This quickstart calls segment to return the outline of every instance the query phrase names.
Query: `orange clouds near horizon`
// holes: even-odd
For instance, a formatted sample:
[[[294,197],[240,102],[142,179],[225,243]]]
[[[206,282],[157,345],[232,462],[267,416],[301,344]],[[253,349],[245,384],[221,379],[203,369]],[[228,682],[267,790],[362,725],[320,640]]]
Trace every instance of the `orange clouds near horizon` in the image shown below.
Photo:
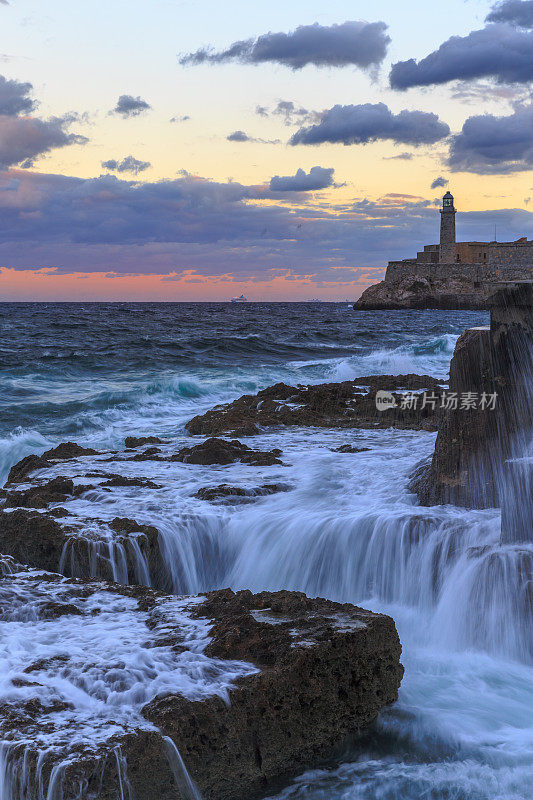
[[[299,301],[316,297],[326,300],[356,300],[365,288],[383,277],[383,270],[368,268],[355,280],[350,282],[316,281],[306,277],[296,277],[289,274],[274,277],[269,280],[239,281],[228,275],[212,277],[200,274],[191,270],[179,273],[149,275],[141,274],[119,274],[111,271],[101,272],[60,274],[54,267],[22,271],[0,266],[0,302],[174,302],[214,302],[230,300],[234,296],[243,294],[251,301]]]

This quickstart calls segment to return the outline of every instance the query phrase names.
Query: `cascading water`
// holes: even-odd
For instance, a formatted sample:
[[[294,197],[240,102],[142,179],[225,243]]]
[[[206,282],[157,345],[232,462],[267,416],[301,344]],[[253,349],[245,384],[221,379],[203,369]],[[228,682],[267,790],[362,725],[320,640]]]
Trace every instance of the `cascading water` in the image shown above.
[[[303,775],[278,796],[292,800],[530,800],[533,781],[533,662],[531,548],[529,542],[501,541],[501,515],[498,509],[469,510],[448,505],[421,509],[406,487],[414,466],[432,453],[435,435],[424,432],[390,431],[338,431],[289,429],[246,440],[253,448],[282,448],[284,467],[255,468],[237,464],[221,468],[152,462],[109,464],[109,469],[147,477],[163,488],[149,491],[117,490],[112,495],[101,492],[66,503],[67,511],[84,518],[130,517],[158,529],[168,571],[163,577],[169,590],[193,593],[227,585],[255,590],[288,588],[351,602],[393,615],[404,646],[405,676],[398,705],[383,714],[377,727],[342,764]],[[349,341],[357,341],[359,324],[383,331],[388,324],[396,337],[386,344],[369,339],[357,354],[337,353],[326,364],[314,354],[302,352],[297,367],[294,352],[289,363],[263,371],[250,360],[247,371],[257,370],[245,391],[283,379],[306,382],[382,372],[415,372],[445,375],[456,336],[463,329],[486,320],[480,316],[413,313],[414,322],[403,340],[397,332],[411,316],[368,315],[369,323],[348,315]],[[248,487],[277,482],[289,483],[295,489],[234,507],[211,504],[193,497],[198,487],[223,483]],[[183,422],[203,407],[239,394],[238,381],[243,379],[241,362],[232,374],[235,383],[178,409],[175,404],[166,420],[164,401],[141,430],[175,436],[177,420]],[[98,409],[91,408],[80,443],[98,445],[111,418],[119,420],[104,443],[113,447],[124,431],[138,430],[147,406],[143,397],[141,410],[108,408],[94,425]],[[330,451],[348,441],[370,450],[354,454],[338,454]],[[4,788],[8,769],[4,749],[0,751],[0,785]],[[329,320],[322,319],[316,335],[322,335]],[[151,567],[144,580],[156,582]],[[306,309],[305,330],[310,326]]]

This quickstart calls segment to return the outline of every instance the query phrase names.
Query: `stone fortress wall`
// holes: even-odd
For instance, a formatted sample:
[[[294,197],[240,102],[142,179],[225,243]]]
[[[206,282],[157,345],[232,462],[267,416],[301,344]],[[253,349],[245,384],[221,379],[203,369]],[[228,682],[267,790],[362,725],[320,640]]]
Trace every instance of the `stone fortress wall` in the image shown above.
[[[426,245],[415,258],[389,262],[384,280],[366,290],[354,307],[360,309],[399,308],[484,308],[495,284],[501,281],[533,280],[533,242],[524,237],[514,242],[455,242],[455,209],[453,196],[448,191],[443,199],[443,207],[441,211],[441,244]]]

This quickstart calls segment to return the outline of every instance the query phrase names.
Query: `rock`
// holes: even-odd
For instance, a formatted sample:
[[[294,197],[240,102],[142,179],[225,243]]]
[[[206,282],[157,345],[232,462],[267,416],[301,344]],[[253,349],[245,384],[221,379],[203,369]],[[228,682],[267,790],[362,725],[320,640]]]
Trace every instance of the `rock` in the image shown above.
[[[30,455],[24,458],[11,468],[8,478],[8,483],[18,483],[23,482],[24,478],[31,473],[37,470],[51,466],[51,462],[69,460],[86,455],[97,455],[98,451],[82,447],[76,443],[70,442],[65,442],[45,452],[42,456]]]
[[[162,461],[166,460],[159,454],[162,452],[161,449],[154,446],[147,449],[141,453],[135,455],[131,460],[134,461]]]
[[[235,497],[252,499],[281,492],[290,491],[292,487],[285,484],[265,484],[261,486],[249,489],[222,484],[214,487],[204,487],[198,490],[194,496],[199,499],[212,502],[221,499],[235,498]]]
[[[157,484],[145,477],[129,477],[117,475],[114,475],[106,481],[100,484],[100,486],[108,488],[136,487],[154,489],[162,489],[161,485]]]
[[[436,430],[437,412],[431,407],[410,409],[401,407],[401,395],[394,395],[398,406],[379,412],[376,406],[376,391],[386,389],[392,392],[401,389],[416,391],[423,389],[434,390],[441,387],[441,382],[429,376],[406,375],[402,376],[366,376],[346,382],[293,387],[280,383],[263,390],[254,395],[244,395],[231,403],[215,407],[204,414],[195,417],[186,424],[186,429],[193,435],[215,435],[234,430],[243,425],[263,428],[288,425],[319,427],[364,428],[386,428],[392,426],[405,429]],[[370,387],[370,391],[362,390],[365,386]]]
[[[332,452],[354,454],[363,452],[367,452],[371,450],[371,448],[365,447],[358,447],[348,444],[346,444],[332,449]]]
[[[109,523],[109,527],[117,533],[125,533],[127,534],[141,532],[151,539],[158,536],[158,530],[153,526],[149,526],[139,523],[132,519],[128,518],[118,518],[118,517]]]
[[[374,390],[384,390],[393,391],[402,389],[411,391],[439,389],[447,382],[428,375],[420,375],[412,374],[400,375],[396,376],[390,375],[378,375],[358,377],[352,381],[359,386],[369,386]]]
[[[237,440],[230,441],[218,438],[210,438],[201,444],[191,447],[184,447],[175,455],[171,457],[171,461],[178,461],[186,463],[202,465],[218,464],[225,465],[239,461],[242,463],[254,466],[269,466],[282,463],[278,458],[282,451],[276,450],[264,452],[251,449]]]
[[[126,583],[133,584],[146,582],[145,575],[149,573],[150,581],[155,587],[166,588],[171,585],[167,568],[159,546],[159,531],[154,526],[141,524],[131,519],[116,518],[107,524],[104,520],[90,519],[91,527],[89,536],[85,529],[86,519],[69,518],[68,525],[61,525],[53,514],[18,509],[12,512],[0,512],[0,552],[10,556],[18,562],[39,569],[55,572],[63,572],[67,577],[100,578],[106,580],[121,580]],[[114,573],[113,564],[118,568],[118,577]],[[116,536],[110,536],[110,529]]]
[[[8,492],[5,500],[5,508],[12,508],[23,507],[30,508],[45,508],[51,503],[56,503],[65,501],[74,494],[74,485],[72,480],[62,477],[58,477],[48,482],[40,485],[36,485],[22,491],[12,491]]]
[[[148,444],[156,445],[166,443],[166,440],[161,439],[155,436],[146,436],[140,437],[128,436],[125,440],[125,445],[127,449],[134,448],[132,449]]]
[[[47,451],[43,454],[42,458],[49,460],[56,460],[63,461],[90,455],[97,455],[99,451],[89,448],[85,448],[73,442],[60,443],[57,447],[56,447]]]
[[[32,511],[18,509],[11,512],[0,512],[0,552],[11,556],[18,562],[36,568],[54,572],[58,569],[63,548],[68,537],[65,531],[55,519],[48,515]]]
[[[439,277],[426,277],[412,273],[407,264],[402,276],[385,280],[366,289],[354,306],[355,310],[422,309],[483,310],[488,309],[488,299],[493,289],[477,279],[465,274],[465,264],[446,264],[446,274]],[[432,266],[428,265],[428,273]]]
[[[205,800],[243,800],[267,791],[268,787],[319,762],[348,736],[356,734],[373,721],[381,708],[395,700],[403,672],[399,663],[400,647],[391,619],[350,606],[309,599],[300,593],[288,592],[252,594],[248,592],[227,592],[208,593],[208,601],[197,611],[214,619],[211,642],[205,652],[211,656],[249,660],[262,668],[258,673],[241,679],[231,691],[229,705],[217,697],[194,702],[175,693],[158,698],[144,708],[144,715],[174,741]]]
[[[65,579],[49,573],[22,571],[3,577],[0,620],[15,617],[30,596],[33,613],[23,615],[15,628],[6,624],[1,645],[10,652],[19,685],[6,680],[0,688],[0,735],[5,745],[6,781],[24,771],[24,797],[55,796],[67,800],[111,800],[130,796],[140,800],[174,800],[197,795],[182,793],[185,781],[195,779],[204,800],[245,800],[275,789],[281,780],[321,763],[337,745],[365,729],[383,707],[395,701],[402,676],[400,644],[392,619],[350,605],[310,599],[298,592],[209,592],[203,599],[167,597],[147,589]],[[113,616],[113,640],[94,650],[94,624],[102,614]],[[158,694],[153,665],[165,645],[164,667],[168,669],[165,685],[189,692]],[[44,619],[51,633],[45,658],[35,658],[40,648],[31,644]],[[94,740],[87,722],[87,697],[98,701]],[[25,648],[11,647],[10,635],[18,645],[21,624],[27,629]],[[201,643],[206,624],[211,629],[206,644]],[[71,656],[68,648],[72,638],[76,647]],[[125,716],[119,700],[129,705]],[[84,614],[84,624],[74,623]],[[140,690],[131,691],[131,680]],[[58,631],[66,631],[64,643]]]
[[[25,457],[11,468],[8,477],[7,483],[11,484],[23,482],[26,476],[35,471],[50,465],[45,459],[34,454]]]
[[[533,282],[510,285],[499,290],[490,301],[492,308],[491,327],[466,330],[457,342],[450,368],[450,390],[460,398],[470,394],[477,399],[476,407],[441,410],[438,420],[438,434],[430,468],[417,470],[411,481],[411,489],[416,492],[422,505],[446,503],[475,508],[496,507],[512,493],[512,482],[507,481],[505,462],[527,454],[533,425],[533,404],[531,400],[531,382],[533,378]],[[482,406],[480,399],[483,395],[487,398],[496,397],[495,407]],[[528,496],[527,481],[521,481],[522,496]]]

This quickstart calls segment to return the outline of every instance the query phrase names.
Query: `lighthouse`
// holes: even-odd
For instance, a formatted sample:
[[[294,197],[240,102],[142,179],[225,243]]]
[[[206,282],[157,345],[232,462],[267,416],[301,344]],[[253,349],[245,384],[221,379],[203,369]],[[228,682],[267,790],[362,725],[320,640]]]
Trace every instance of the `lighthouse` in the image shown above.
[[[441,215],[440,241],[439,258],[439,263],[455,263],[456,257],[455,217],[456,211],[454,205],[454,197],[448,190],[443,198],[443,204],[440,211]]]

